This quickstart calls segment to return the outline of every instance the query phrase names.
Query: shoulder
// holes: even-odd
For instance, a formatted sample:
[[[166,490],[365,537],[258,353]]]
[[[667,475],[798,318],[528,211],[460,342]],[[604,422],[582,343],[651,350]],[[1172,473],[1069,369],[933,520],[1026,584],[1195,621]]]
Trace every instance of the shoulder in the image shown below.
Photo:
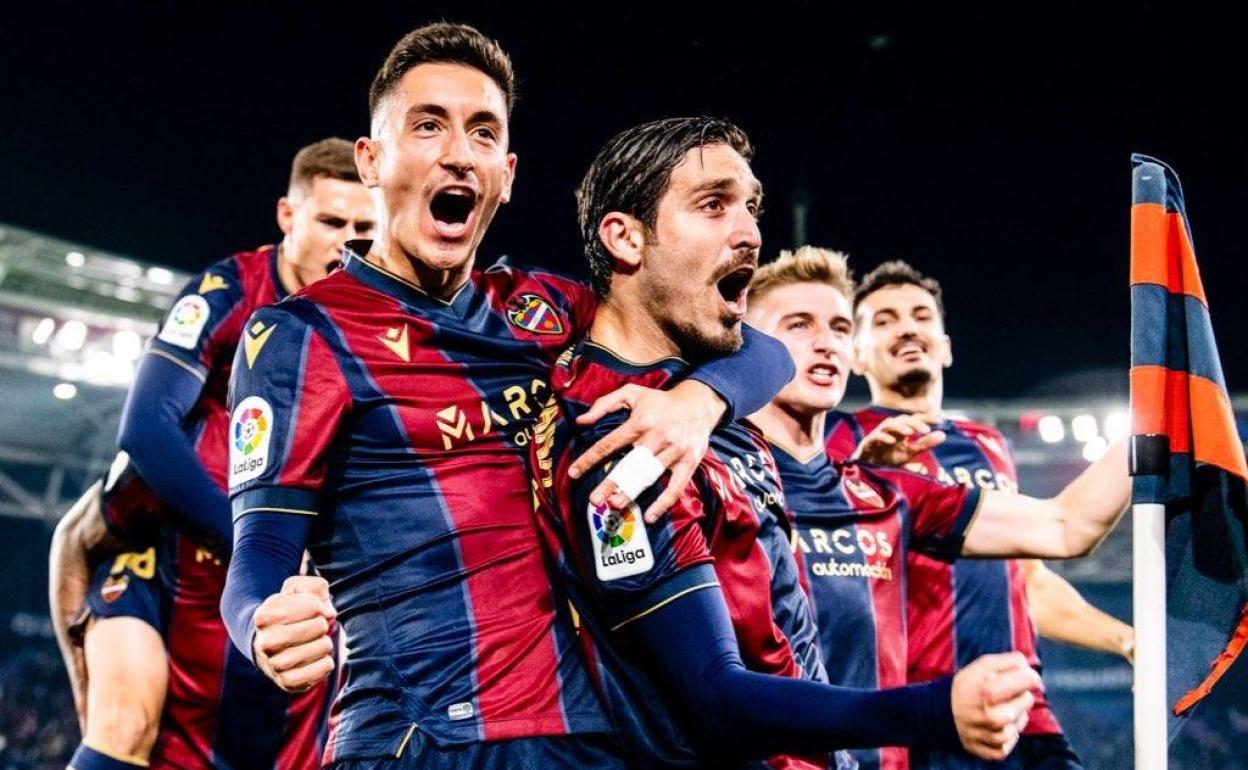
[[[963,437],[968,441],[1006,461],[1012,461],[1010,445],[1004,435],[995,427],[969,420],[959,420],[950,420],[955,429],[954,433]]]
[[[559,303],[572,301],[590,291],[588,284],[580,279],[544,267],[524,264],[505,256],[492,265],[478,272],[475,277],[479,285],[494,291],[502,298],[511,298],[526,293],[534,293]]]

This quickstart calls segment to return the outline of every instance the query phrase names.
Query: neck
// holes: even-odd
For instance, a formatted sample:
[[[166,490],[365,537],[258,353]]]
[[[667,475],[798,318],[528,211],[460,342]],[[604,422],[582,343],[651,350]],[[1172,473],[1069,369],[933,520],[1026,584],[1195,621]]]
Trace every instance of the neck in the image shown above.
[[[679,348],[650,313],[628,301],[613,295],[601,301],[589,332],[590,339],[629,361],[646,363],[681,354]]]
[[[869,379],[869,383],[873,404],[878,406],[910,413],[940,413],[943,397],[943,382],[939,379],[935,379],[921,387],[912,389],[902,387],[896,384],[890,387],[881,386],[874,379]]]
[[[286,294],[292,294],[303,288],[304,284],[294,266],[293,262],[285,258],[289,253],[288,237],[284,239],[278,246],[276,257],[278,279]]]
[[[801,459],[823,450],[823,436],[827,413],[823,411],[812,413],[795,410],[788,406],[774,401],[750,416],[750,420],[761,429],[767,438],[793,452]]]
[[[380,235],[374,242],[365,258],[411,284],[432,297],[448,302],[470,277],[475,258],[469,258],[461,264],[446,268],[440,268],[428,265],[416,256],[407,253],[397,241]]]

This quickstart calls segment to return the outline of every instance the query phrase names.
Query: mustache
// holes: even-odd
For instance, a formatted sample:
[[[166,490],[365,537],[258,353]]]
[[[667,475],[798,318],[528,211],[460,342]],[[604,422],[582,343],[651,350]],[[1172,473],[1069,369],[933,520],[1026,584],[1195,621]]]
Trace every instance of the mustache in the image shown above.
[[[759,258],[759,250],[754,248],[738,249],[734,254],[733,258],[714,274],[712,278],[712,283],[716,283],[727,275],[743,268],[757,269]]]

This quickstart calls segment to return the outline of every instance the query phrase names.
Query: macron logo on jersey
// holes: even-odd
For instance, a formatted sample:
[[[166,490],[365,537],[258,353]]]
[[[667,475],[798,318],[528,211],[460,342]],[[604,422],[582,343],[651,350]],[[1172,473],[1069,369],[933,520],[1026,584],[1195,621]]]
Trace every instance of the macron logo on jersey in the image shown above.
[[[646,528],[637,505],[632,503],[623,511],[614,510],[604,503],[596,506],[590,503],[587,510],[595,557],[595,569],[598,579],[604,582],[641,574],[654,567],[654,559]]]
[[[207,302],[202,296],[193,294],[182,297],[173,307],[158,336],[160,340],[185,349],[192,350],[196,347],[201,333],[209,320],[210,310]]]
[[[229,457],[229,486],[233,487],[262,475],[267,467],[273,424],[272,408],[264,398],[252,396],[244,399],[235,409],[231,418]]]

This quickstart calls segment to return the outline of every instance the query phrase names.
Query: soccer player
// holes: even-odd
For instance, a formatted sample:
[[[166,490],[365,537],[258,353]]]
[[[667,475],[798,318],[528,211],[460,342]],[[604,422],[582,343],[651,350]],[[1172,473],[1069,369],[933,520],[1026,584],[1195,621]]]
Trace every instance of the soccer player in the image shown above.
[[[178,297],[146,353],[123,412],[119,440],[122,451],[106,483],[92,487],[58,529],[53,546],[53,615],[59,629],[72,606],[87,552],[98,546],[107,529],[127,544],[123,552],[100,560],[85,595],[85,665],[68,659],[85,715],[84,738],[71,763],[76,770],[150,765],[159,768],[317,768],[328,697],[327,686],[293,699],[267,681],[230,644],[218,609],[232,530],[225,492],[226,388],[236,347],[246,360],[264,336],[243,328],[248,314],[323,276],[338,262],[345,239],[370,234],[375,219],[372,202],[355,169],[353,145],[344,139],[328,139],[306,146],[294,158],[288,192],[276,204],[282,242],[221,260],[190,281]]]
[[[761,188],[747,162],[752,152],[744,132],[727,122],[706,117],[658,120],[620,133],[601,150],[578,189],[581,230],[596,288],[605,299],[587,337],[561,359],[552,383],[555,398],[542,415],[531,457],[538,481],[539,517],[548,547],[595,646],[595,668],[604,700],[636,765],[644,767],[824,767],[832,748],[892,743],[952,747],[962,744],[989,757],[1000,757],[1013,744],[1010,732],[1031,702],[1029,685],[1037,680],[1019,655],[984,659],[950,681],[879,691],[828,687],[815,644],[815,627],[790,542],[793,533],[772,459],[760,433],[743,423],[722,427],[711,436],[711,449],[666,519],[646,527],[636,504],[620,509],[591,500],[591,490],[607,468],[573,480],[565,471],[576,453],[610,428],[611,417],[587,429],[576,418],[604,393],[626,382],[660,387],[682,379],[694,362],[739,346],[748,283],[757,263]],[[635,466],[625,457],[612,472],[631,478]],[[973,510],[974,495],[963,491],[962,516]]]
[[[846,683],[887,685],[906,679],[904,638],[909,625],[911,651],[929,641],[933,626],[932,587],[915,576],[930,570],[976,575],[990,568],[1002,569],[1002,594],[1005,563],[969,560],[950,566],[957,553],[937,526],[956,505],[949,501],[964,489],[1016,489],[1002,436],[989,428],[962,423],[942,423],[943,430],[909,443],[910,435],[929,430],[920,420],[875,410],[869,425],[888,440],[876,454],[899,464],[927,452],[943,454],[953,447],[951,474],[981,483],[955,484],[941,467],[907,466],[930,475],[927,479],[851,465],[838,474],[820,449],[826,435],[835,457],[846,458],[845,448],[836,449],[849,423],[861,437],[859,425],[824,417],[840,401],[855,354],[851,346],[897,320],[897,313],[873,318],[861,312],[855,337],[849,297],[855,294],[842,256],[808,247],[765,268],[756,279],[751,297],[754,320],[784,340],[799,362],[799,376],[758,417],[775,448],[791,507],[799,521],[799,544],[809,563],[830,674],[844,676]],[[1025,604],[1019,616],[1000,619],[1006,632],[1013,627],[1018,645],[976,646],[972,640],[991,633],[985,615],[958,625],[956,639],[976,651],[960,651],[941,668],[945,674],[988,650],[1023,649],[1036,662]],[[1024,738],[1017,756],[1042,755],[1072,767],[1078,762],[1059,738]],[[966,592],[957,606],[986,614],[994,595],[957,576],[952,582]],[[902,333],[882,346],[891,347],[891,356],[907,357],[941,344],[932,337],[917,339]],[[1040,698],[1026,733],[1056,733],[1056,722]],[[843,666],[838,672],[830,656],[853,638],[875,654],[852,659],[836,656]],[[964,464],[974,449],[998,458],[1000,475]],[[897,766],[905,755],[887,752],[879,758],[864,755],[864,765]],[[920,289],[929,302],[913,313],[924,322],[937,317],[935,297]],[[978,539],[973,528],[967,542],[979,555],[1001,554]],[[868,302],[880,299],[870,277],[856,295]],[[909,623],[900,617],[907,597],[910,603]],[[1020,518],[1021,532],[1030,532],[1030,521]],[[935,674],[928,670],[919,680],[933,679]],[[1039,553],[1030,546],[1016,553]],[[875,623],[861,620],[875,614]]]
[[[509,200],[517,161],[507,145],[515,75],[500,46],[468,26],[434,23],[401,38],[383,64],[370,89],[371,135],[356,142],[358,167],[377,201],[381,222],[375,241],[351,243],[343,270],[251,318],[252,356],[237,356],[231,388],[230,483],[237,533],[222,610],[236,645],[280,686],[294,691],[318,682],[332,670],[326,621],[338,617],[347,649],[326,762],[343,767],[616,767],[618,750],[591,686],[565,602],[552,586],[534,527],[525,453],[555,358],[589,324],[596,303],[589,288],[573,280],[503,264],[475,270],[476,249],[498,207]],[[703,445],[726,406],[708,385],[691,381],[649,400],[663,416],[691,445]],[[786,352],[775,342],[755,334],[754,352],[707,364],[700,376],[774,393],[792,373]],[[683,454],[660,447],[648,459],[655,466],[685,462]],[[297,576],[305,546],[323,579]]]

